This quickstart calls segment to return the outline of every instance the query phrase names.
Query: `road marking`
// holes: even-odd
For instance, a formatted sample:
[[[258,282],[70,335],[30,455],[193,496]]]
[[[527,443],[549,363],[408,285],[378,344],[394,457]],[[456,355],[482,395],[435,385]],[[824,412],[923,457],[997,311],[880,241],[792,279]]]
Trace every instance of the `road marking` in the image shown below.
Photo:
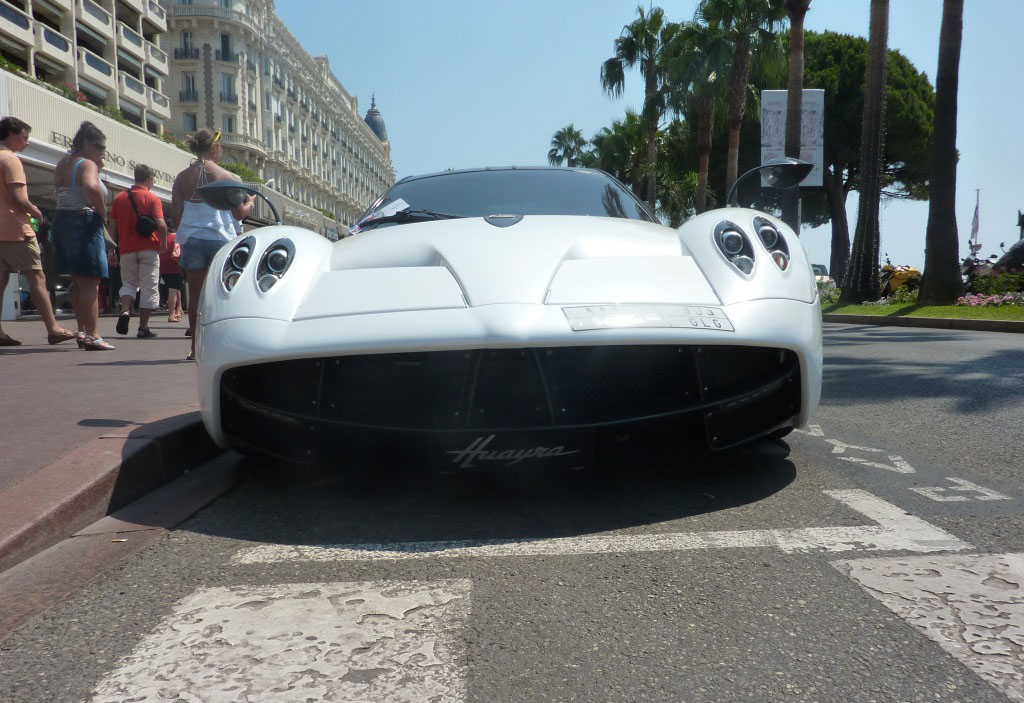
[[[849,456],[840,456],[840,460],[856,463],[897,473],[915,473],[915,469],[899,455],[887,455],[891,465],[866,460],[862,458]],[[832,454],[844,455],[847,449],[868,452],[880,453],[884,450],[873,448],[846,444],[840,440],[826,439],[827,443],[833,445]]]
[[[810,424],[805,428],[796,428],[794,431],[801,434],[805,434],[809,436],[824,437],[824,433],[820,425],[814,424]]]
[[[189,700],[212,702],[244,701],[322,700],[455,703],[466,699],[465,659],[459,633],[469,613],[470,580],[430,582],[372,582],[287,584],[202,588],[181,601],[174,610],[94,691],[94,702]]]
[[[1024,553],[987,555],[950,555],[903,558],[870,558],[832,562],[836,566],[892,611],[936,642],[945,650],[1013,701],[1024,702]]]
[[[897,551],[928,552],[965,550],[972,546],[937,527],[863,490],[849,489],[824,492],[878,524],[857,526],[631,535],[600,535],[558,538],[320,545],[262,545],[242,550],[231,558],[235,564],[253,564],[307,561],[388,561],[431,558],[544,556],[603,553],[627,553],[708,549],[776,547],[786,553],[865,551]]]
[[[918,493],[938,502],[963,502],[973,500],[983,501],[1002,500],[1012,500],[1011,496],[1008,496],[966,480],[947,476],[946,480],[953,483],[956,487],[910,487],[909,490]],[[949,494],[947,491],[963,493],[974,493],[974,496]]]

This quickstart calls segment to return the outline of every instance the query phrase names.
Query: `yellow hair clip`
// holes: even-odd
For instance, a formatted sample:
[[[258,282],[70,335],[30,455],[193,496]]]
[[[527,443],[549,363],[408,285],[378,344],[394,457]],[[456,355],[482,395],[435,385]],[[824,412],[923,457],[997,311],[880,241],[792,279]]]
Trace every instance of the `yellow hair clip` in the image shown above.
[[[214,137],[212,141],[212,144],[217,144],[220,140],[222,134],[220,130],[216,131]]]

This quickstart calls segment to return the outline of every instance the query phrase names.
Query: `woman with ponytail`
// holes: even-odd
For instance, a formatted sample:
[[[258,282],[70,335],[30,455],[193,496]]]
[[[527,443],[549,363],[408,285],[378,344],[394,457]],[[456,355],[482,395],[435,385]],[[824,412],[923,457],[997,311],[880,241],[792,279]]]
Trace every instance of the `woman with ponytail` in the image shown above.
[[[187,359],[195,359],[196,322],[199,298],[208,269],[218,250],[227,242],[236,236],[235,220],[243,220],[251,214],[253,207],[252,197],[247,194],[241,204],[230,211],[218,211],[205,203],[196,195],[196,189],[206,183],[228,179],[240,181],[239,177],[218,165],[222,152],[220,141],[221,133],[202,128],[187,141],[197,160],[177,175],[172,190],[171,219],[179,223],[176,238],[181,250],[179,265],[185,273],[188,284],[188,302],[189,334],[192,338],[192,347]]]

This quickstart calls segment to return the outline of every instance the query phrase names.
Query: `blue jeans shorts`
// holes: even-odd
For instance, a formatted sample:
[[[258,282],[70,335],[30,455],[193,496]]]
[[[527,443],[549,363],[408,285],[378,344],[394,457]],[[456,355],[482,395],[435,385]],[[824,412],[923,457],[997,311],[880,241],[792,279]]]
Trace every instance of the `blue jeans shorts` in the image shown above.
[[[103,220],[101,216],[91,210],[76,211],[57,210],[53,220],[51,234],[54,245],[57,272],[75,276],[108,278],[108,269]]]
[[[217,252],[227,243],[223,240],[214,240],[190,238],[181,245],[181,255],[179,261],[180,268],[187,271],[196,271],[205,270],[209,268]]]

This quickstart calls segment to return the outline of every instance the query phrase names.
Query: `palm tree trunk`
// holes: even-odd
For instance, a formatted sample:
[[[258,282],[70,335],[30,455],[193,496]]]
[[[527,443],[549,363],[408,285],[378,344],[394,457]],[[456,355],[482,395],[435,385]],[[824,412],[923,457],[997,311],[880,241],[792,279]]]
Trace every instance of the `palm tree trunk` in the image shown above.
[[[715,104],[714,97],[710,95],[703,95],[699,98],[697,124],[698,123],[697,135],[698,165],[698,187],[695,206],[698,215],[707,209],[707,190],[710,156],[712,145]]]
[[[791,24],[789,66],[787,86],[787,110],[785,140],[785,153],[787,157],[799,158],[801,149],[802,96],[804,67],[804,21],[808,5],[798,4],[786,4]],[[800,192],[798,186],[782,192],[782,220],[787,224],[799,235],[800,227]]]
[[[740,138],[740,130],[744,114],[750,65],[749,42],[744,38],[737,42],[733,56],[733,64],[730,70],[728,96],[728,133],[727,166],[725,191],[727,194],[738,177],[738,162]]]
[[[879,244],[880,240],[879,209],[881,193],[881,172],[884,143],[884,124],[886,91],[888,16],[888,0],[871,0],[869,39],[862,126],[861,161],[862,168],[857,221],[852,252],[841,295],[841,303],[858,303],[879,298]]]
[[[652,213],[656,212],[656,172],[658,117],[650,107],[653,103],[657,88],[657,75],[655,69],[655,62],[653,57],[649,57],[646,61],[645,80],[645,116],[648,122],[647,127],[647,166],[648,170],[646,191],[648,206]]]
[[[843,182],[844,165],[840,163],[833,163],[826,167],[823,176],[823,183],[829,206],[832,233],[829,268],[830,274],[836,281],[837,287],[842,288],[849,257],[850,245],[848,220],[846,210],[846,192]]]
[[[963,291],[959,265],[958,234],[955,212],[957,165],[956,142],[957,126],[958,76],[963,24],[963,0],[944,0],[940,34],[938,68],[936,78],[936,98],[933,145],[931,157],[931,188],[926,235],[925,265],[919,301],[937,305],[951,305]]]

